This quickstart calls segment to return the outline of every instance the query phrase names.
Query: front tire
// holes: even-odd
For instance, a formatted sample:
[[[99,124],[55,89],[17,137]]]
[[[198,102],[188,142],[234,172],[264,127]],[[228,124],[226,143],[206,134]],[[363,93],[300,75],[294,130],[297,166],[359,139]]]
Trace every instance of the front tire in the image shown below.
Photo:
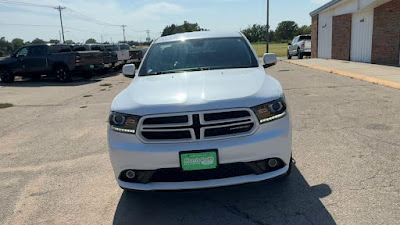
[[[291,59],[293,57],[291,56],[289,51],[287,51],[287,59]]]
[[[10,83],[14,82],[15,78],[15,75],[7,69],[0,69],[0,78],[2,82],[6,83]]]
[[[64,82],[63,83],[72,81],[71,75],[69,69],[64,66],[58,66],[60,67],[56,67],[56,69],[54,71],[56,77],[60,82]]]

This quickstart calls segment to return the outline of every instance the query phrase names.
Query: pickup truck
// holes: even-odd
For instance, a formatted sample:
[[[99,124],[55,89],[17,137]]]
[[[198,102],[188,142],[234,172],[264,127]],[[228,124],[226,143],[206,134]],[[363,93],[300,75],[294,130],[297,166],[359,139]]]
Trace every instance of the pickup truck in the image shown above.
[[[73,52],[69,45],[51,44],[42,44],[40,45],[36,45],[24,46],[19,49],[9,57],[4,58],[0,60],[0,78],[2,82],[13,82],[16,75],[24,77],[31,77],[34,79],[40,79],[41,75],[54,76],[61,82],[66,82],[71,81],[73,75],[80,75],[85,78],[91,78],[93,70],[102,69],[103,65],[103,60],[100,52],[97,51]]]
[[[125,64],[133,62],[130,55],[130,50],[132,50],[130,46],[127,44],[121,43],[117,43],[119,44],[109,45],[105,45],[105,48],[108,50],[113,50],[117,55],[117,59],[119,60],[115,63],[115,67],[117,68],[121,68]]]
[[[77,45],[73,46],[73,51],[100,51],[102,55],[104,68],[106,69],[111,68],[113,68],[115,64],[118,60],[117,55],[117,53],[112,50],[107,50],[104,45],[100,44],[89,44],[85,45]]]
[[[130,55],[130,58],[132,62],[131,63],[135,64],[136,67],[139,67],[140,64],[147,50],[148,49],[141,49],[139,50],[131,50],[129,51]]]
[[[287,58],[290,59],[291,59],[292,56],[298,56],[299,59],[303,59],[304,56],[311,56],[311,36],[309,35],[298,35],[293,39],[292,43],[288,43]]]

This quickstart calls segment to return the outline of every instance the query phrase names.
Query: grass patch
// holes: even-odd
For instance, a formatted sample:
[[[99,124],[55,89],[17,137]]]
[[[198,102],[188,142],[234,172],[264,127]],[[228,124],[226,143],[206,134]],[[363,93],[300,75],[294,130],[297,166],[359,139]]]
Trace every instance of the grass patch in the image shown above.
[[[0,103],[0,109],[7,108],[15,106],[14,105],[10,103]]]
[[[272,53],[276,53],[274,54],[278,57],[286,56],[287,54],[287,48],[288,44],[286,43],[273,43],[269,44],[269,52]],[[258,43],[252,43],[252,45],[258,56],[258,57],[262,57],[263,55],[266,51],[266,43],[260,42],[256,42]]]
[[[87,106],[82,106],[79,108],[87,108]]]
[[[82,97],[92,97],[94,95],[85,95]]]
[[[104,88],[102,89],[99,90],[101,91],[105,91],[107,89]]]
[[[104,86],[102,87],[108,86],[112,86],[112,84],[110,83],[103,83],[105,84],[101,84],[98,86]]]

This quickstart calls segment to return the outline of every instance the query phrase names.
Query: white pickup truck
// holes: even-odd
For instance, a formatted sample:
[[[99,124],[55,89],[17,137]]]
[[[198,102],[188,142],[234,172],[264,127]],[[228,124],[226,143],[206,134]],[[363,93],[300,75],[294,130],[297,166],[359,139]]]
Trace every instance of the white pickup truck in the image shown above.
[[[290,59],[291,59],[292,56],[298,56],[299,59],[303,59],[304,56],[311,56],[311,36],[309,35],[298,35],[293,39],[292,43],[288,43],[287,58]]]

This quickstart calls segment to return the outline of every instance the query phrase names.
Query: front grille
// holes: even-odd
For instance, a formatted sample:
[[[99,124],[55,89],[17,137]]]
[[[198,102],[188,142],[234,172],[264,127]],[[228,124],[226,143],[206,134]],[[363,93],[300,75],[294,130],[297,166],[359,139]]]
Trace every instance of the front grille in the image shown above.
[[[252,123],[249,123],[245,124],[237,126],[238,125],[224,127],[212,128],[205,130],[205,137],[209,137],[226,135],[240,133],[247,132],[251,130],[253,128],[254,124]]]
[[[169,143],[180,142],[197,141],[205,139],[211,139],[235,137],[251,134],[256,129],[257,121],[253,112],[249,109],[232,109],[228,110],[220,110],[197,112],[157,115],[153,115],[143,116],[139,122],[137,132],[138,136],[142,141],[147,142]]]
[[[247,111],[230,111],[228,112],[212,113],[208,113],[204,114],[204,120],[207,121],[223,120],[228,119],[232,119],[246,117],[250,116],[250,113]]]
[[[282,168],[286,165],[282,160],[278,158],[274,158],[278,162],[276,166],[272,168],[268,166],[268,159],[260,160],[246,163],[242,162],[225,164],[221,164],[215,169],[202,170],[192,171],[184,171],[180,168],[168,168],[153,170],[135,170],[136,176],[132,179],[127,178],[125,174],[127,170],[121,172],[119,179],[126,182],[139,183],[164,182],[174,182],[197,181],[218,179],[234,177],[254,174],[258,175],[277,170]]]

